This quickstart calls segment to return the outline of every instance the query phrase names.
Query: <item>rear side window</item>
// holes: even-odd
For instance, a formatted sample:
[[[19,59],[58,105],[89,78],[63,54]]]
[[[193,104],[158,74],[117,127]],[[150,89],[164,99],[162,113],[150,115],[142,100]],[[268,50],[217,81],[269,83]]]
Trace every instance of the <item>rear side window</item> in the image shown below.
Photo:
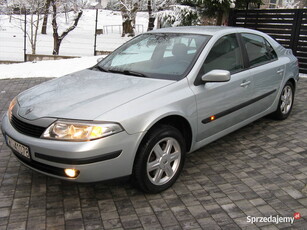
[[[266,39],[261,36],[252,34],[242,34],[243,43],[246,49],[251,67],[259,66],[260,65],[273,61],[277,59],[277,57],[276,53],[272,47],[267,41]]]
[[[214,45],[208,55],[203,65],[200,73],[201,75],[209,72],[212,70],[227,70],[231,72],[229,73],[234,73],[239,71],[243,69],[243,61],[240,48],[235,34],[231,34],[223,37],[218,40]]]

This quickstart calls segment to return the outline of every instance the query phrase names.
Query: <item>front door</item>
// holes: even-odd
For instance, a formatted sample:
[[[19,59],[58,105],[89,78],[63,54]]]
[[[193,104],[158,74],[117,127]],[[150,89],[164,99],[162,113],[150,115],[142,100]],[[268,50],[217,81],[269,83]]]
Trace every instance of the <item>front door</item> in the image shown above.
[[[196,97],[198,113],[198,130],[197,141],[201,141],[218,133],[248,118],[249,114],[249,110],[246,104],[251,100],[253,91],[253,82],[252,77],[249,76],[248,71],[244,69],[242,54],[237,38],[236,34],[231,34],[220,38],[213,46],[206,59],[199,74],[200,76],[213,70],[228,70],[231,74],[231,80],[227,82],[206,83],[191,87]]]

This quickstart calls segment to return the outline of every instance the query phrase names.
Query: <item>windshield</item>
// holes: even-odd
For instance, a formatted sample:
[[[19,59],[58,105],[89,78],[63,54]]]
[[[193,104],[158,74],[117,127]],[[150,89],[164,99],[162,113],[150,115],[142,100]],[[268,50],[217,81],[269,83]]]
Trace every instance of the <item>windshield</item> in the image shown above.
[[[102,71],[120,73],[142,77],[144,77],[173,80],[179,80],[186,76],[192,67],[205,44],[209,40],[209,36],[204,35],[188,34],[159,33],[148,34],[143,34],[129,41],[100,62],[96,67]]]

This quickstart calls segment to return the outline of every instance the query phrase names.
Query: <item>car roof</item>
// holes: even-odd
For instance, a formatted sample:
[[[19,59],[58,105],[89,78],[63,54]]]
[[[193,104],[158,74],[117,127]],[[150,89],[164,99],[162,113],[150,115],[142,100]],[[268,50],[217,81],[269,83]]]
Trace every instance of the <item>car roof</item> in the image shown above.
[[[236,33],[250,33],[254,34],[259,35],[267,39],[274,48],[276,48],[280,46],[281,45],[268,35],[262,32],[255,30],[241,27],[219,26],[180,26],[178,27],[171,27],[153,30],[151,31],[146,32],[149,33],[173,33],[194,34],[198,34],[203,35],[214,36],[219,37],[227,34]]]
[[[259,32],[251,29],[242,28],[238,27],[220,26],[181,26],[179,27],[171,27],[154,30],[147,32],[150,33],[187,33],[196,34],[211,35],[209,36],[215,35],[221,33],[233,33],[244,32],[255,33]]]

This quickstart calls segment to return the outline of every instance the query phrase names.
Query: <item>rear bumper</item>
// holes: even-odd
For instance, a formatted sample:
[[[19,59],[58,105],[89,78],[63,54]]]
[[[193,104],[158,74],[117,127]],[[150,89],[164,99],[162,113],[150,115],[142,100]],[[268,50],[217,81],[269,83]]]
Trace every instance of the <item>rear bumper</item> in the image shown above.
[[[130,135],[125,132],[123,132],[97,140],[86,142],[72,142],[49,140],[26,136],[16,131],[11,124],[6,114],[2,121],[2,130],[4,137],[8,136],[12,138],[16,141],[29,147],[31,159],[28,159],[13,150],[18,160],[28,167],[34,170],[47,175],[68,180],[73,180],[77,182],[92,182],[112,179],[129,175],[132,173],[134,159],[139,141],[143,133]],[[79,170],[80,174],[75,178],[70,178],[65,175],[64,169],[71,168]]]

